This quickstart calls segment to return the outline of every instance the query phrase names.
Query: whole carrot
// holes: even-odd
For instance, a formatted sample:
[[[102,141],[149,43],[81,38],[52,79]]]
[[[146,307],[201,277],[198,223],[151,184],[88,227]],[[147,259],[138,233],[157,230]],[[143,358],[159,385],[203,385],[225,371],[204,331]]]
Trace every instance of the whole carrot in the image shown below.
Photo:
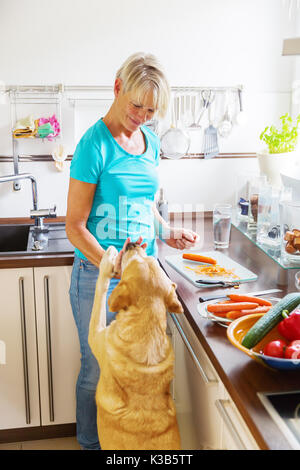
[[[217,264],[217,261],[214,259],[210,257],[203,256],[198,254],[190,253],[183,253],[182,256],[185,259],[196,261],[209,264],[213,264],[213,265]]]
[[[272,304],[270,301],[258,297],[240,294],[229,294],[228,296],[232,301],[243,302],[252,302],[260,304],[258,305],[272,306]]]
[[[226,317],[230,319],[235,319],[244,316],[256,313],[265,313],[272,307],[266,306],[261,306],[254,309],[247,310],[233,311],[227,312]]]
[[[226,318],[227,314],[226,312],[214,312],[213,315],[224,318]]]
[[[207,305],[207,310],[212,313],[223,312],[227,312],[235,310],[239,310],[254,309],[258,307],[258,303],[244,302],[234,302],[230,303],[226,303],[212,304]]]
[[[226,318],[234,320],[235,319],[240,318],[240,317],[245,315],[242,310],[240,311],[238,310],[236,311],[233,310],[226,313]]]

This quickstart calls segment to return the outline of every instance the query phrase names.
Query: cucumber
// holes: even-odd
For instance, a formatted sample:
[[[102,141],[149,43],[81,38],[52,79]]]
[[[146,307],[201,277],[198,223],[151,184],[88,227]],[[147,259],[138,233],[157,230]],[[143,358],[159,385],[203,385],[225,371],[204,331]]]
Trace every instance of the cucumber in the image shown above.
[[[275,305],[254,324],[250,329],[245,336],[242,341],[242,346],[243,346],[249,349],[253,347],[260,342],[273,327],[274,327],[283,319],[282,314],[282,310],[287,310],[290,312],[300,304],[300,293],[290,293],[283,298]]]

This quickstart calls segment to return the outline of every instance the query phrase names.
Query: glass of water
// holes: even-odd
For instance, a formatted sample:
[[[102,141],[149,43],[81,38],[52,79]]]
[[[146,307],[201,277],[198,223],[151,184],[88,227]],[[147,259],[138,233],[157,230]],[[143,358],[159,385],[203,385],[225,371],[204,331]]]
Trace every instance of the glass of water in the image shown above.
[[[213,228],[214,242],[215,248],[228,248],[229,244],[230,232],[231,228],[232,206],[229,204],[225,204],[215,204],[213,211]]]

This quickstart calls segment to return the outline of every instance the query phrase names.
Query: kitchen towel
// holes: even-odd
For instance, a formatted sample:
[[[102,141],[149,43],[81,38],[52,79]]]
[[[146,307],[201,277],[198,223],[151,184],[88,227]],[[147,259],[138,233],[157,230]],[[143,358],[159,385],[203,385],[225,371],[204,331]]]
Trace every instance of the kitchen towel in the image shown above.
[[[64,167],[64,161],[65,161],[67,157],[67,153],[63,145],[59,145],[59,146],[55,148],[52,154],[52,156],[55,162],[55,167],[56,167],[58,171],[63,171]]]

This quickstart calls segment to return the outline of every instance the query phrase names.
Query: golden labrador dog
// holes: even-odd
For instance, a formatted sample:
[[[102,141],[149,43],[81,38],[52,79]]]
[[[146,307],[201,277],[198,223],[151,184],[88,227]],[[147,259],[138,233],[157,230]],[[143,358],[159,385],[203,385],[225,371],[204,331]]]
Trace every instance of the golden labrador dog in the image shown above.
[[[122,276],[120,282],[110,295],[108,302],[110,310],[118,312],[114,321],[106,328],[106,295],[110,280],[113,275],[117,251],[112,245],[107,249],[101,260],[89,330],[89,342],[91,349],[99,364],[101,372],[96,392],[98,435],[102,450],[180,450],[180,439],[174,403],[170,393],[170,383],[173,377],[174,355],[172,347],[166,333],[166,310],[181,314],[183,310],[176,294],[176,286],[166,275],[154,257],[147,256],[143,248],[136,244],[130,243],[127,247],[122,259]]]

